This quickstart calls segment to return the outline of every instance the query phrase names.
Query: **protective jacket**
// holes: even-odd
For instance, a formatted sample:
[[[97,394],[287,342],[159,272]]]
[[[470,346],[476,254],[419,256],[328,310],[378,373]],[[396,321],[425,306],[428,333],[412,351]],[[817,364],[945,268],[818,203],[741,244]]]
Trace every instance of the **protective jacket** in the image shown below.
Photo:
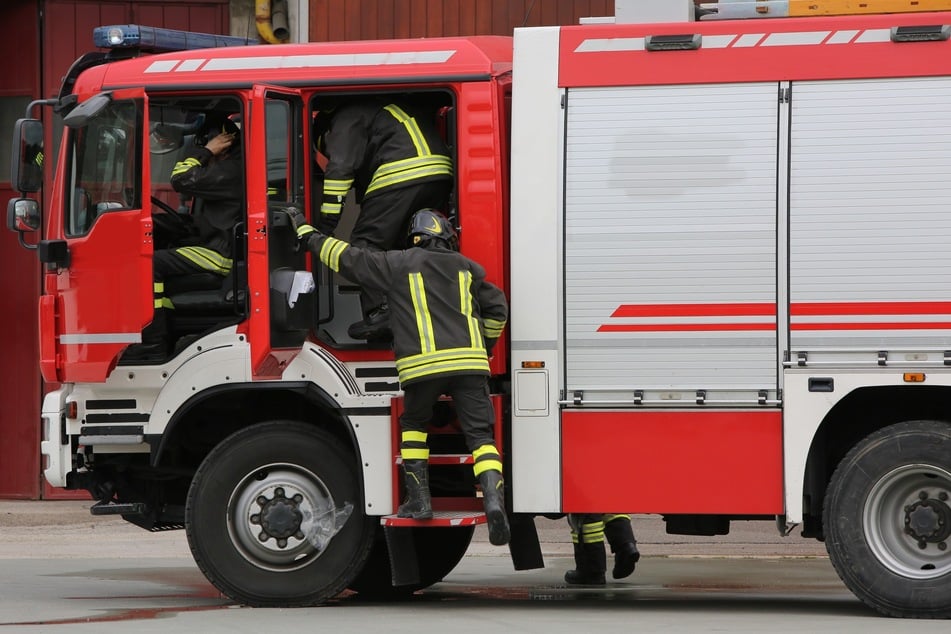
[[[203,147],[195,147],[180,161],[174,166],[170,180],[172,186],[177,192],[195,197],[201,200],[194,208],[193,220],[198,230],[200,244],[230,258],[232,254],[233,228],[243,219],[242,199],[243,167],[240,152],[232,151],[222,158],[213,161],[211,152]]]
[[[480,265],[455,251],[437,246],[416,247],[403,251],[373,251],[352,246],[346,242],[314,232],[306,238],[308,249],[327,266],[364,286],[369,286],[386,293],[389,306],[394,349],[400,382],[405,385],[439,375],[458,374],[489,375],[488,353],[501,334],[507,319],[508,308],[503,292],[485,279],[485,271]]]
[[[368,102],[343,105],[332,112],[328,130],[321,136],[320,147],[329,160],[325,169],[321,214],[339,216],[344,199],[351,188],[355,190],[357,202],[379,195],[388,190],[434,180],[448,180],[452,178],[452,167],[448,150],[432,122],[425,117],[415,117],[408,108],[394,103]]]

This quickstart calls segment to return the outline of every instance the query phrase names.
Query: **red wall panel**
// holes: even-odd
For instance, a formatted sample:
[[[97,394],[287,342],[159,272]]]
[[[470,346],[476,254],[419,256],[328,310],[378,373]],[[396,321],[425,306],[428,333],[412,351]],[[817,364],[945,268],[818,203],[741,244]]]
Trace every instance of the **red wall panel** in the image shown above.
[[[17,25],[10,37],[0,38],[0,59],[6,60],[5,70],[0,76],[0,97],[23,96],[38,99],[58,95],[61,80],[71,64],[80,54],[92,50],[92,28],[105,24],[132,23],[226,34],[229,29],[229,0],[22,0],[0,4],[0,23]],[[37,304],[40,291],[40,267],[35,253],[19,246],[16,234],[0,228],[0,294],[5,305],[2,323],[3,352],[0,356],[0,427],[0,465],[4,466],[0,480],[0,498],[75,497],[43,486],[39,453],[40,427],[39,417],[42,389],[38,366]],[[7,174],[0,174],[0,205],[14,196]],[[0,130],[0,151],[9,152],[11,130]],[[46,155],[52,157],[53,136],[48,130]],[[48,122],[50,114],[47,110],[43,118]]]
[[[614,15],[614,0],[309,0],[309,41],[411,38],[447,36],[489,35],[510,35],[515,27],[577,24],[582,17]]]

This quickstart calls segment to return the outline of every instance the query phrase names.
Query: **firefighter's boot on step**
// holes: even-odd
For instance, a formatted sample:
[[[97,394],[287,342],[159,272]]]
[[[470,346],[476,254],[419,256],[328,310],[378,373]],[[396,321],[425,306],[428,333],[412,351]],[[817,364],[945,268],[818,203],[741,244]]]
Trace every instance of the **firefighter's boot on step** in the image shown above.
[[[505,509],[503,488],[504,484],[501,472],[494,469],[481,472],[478,477],[483,493],[483,502],[487,520],[490,543],[494,545],[506,545],[510,540],[510,529]]]
[[[605,572],[606,568],[606,556],[604,544],[601,540],[593,543],[573,543],[576,569],[567,571],[564,577],[566,583],[573,585],[602,586],[606,584]]]
[[[405,501],[398,507],[398,517],[417,519],[431,519],[433,515],[431,504],[431,496],[429,488],[428,467],[428,460],[403,460],[404,481],[406,492]]]
[[[633,572],[640,558],[629,515],[617,515],[611,516],[605,515],[604,533],[615,559],[611,577],[615,579],[625,578]]]

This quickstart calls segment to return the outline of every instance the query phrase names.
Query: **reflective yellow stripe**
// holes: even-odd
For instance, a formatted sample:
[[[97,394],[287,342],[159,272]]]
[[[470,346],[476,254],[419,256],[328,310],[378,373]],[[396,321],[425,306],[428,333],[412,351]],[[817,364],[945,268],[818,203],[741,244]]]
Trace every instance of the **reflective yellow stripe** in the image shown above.
[[[153,293],[156,294],[160,294],[164,293],[164,282],[154,282],[153,285]]]
[[[401,123],[403,124],[416,149],[417,155],[427,155],[431,154],[430,149],[421,130],[413,117],[394,104],[390,104],[384,108],[388,112]]]
[[[339,271],[339,261],[342,254],[350,245],[346,242],[333,238],[327,238],[321,246],[320,259],[323,263],[336,272]]]
[[[606,524],[612,521],[617,520],[622,518],[630,520],[630,516],[623,514],[605,514],[601,517],[605,525]]]
[[[495,446],[491,444],[487,444],[479,447],[472,451],[472,455],[474,460],[478,460],[483,457],[489,455],[499,456],[499,452]]]
[[[331,195],[346,196],[346,195],[351,187],[354,179],[329,179],[324,181],[323,186],[323,195]]]
[[[483,324],[485,335],[488,337],[496,339],[500,337],[506,323],[504,320],[484,319]]]
[[[451,177],[452,173],[451,160],[447,157],[440,154],[426,157],[415,157],[392,162],[382,165],[376,170],[365,192],[368,193],[397,184],[433,176],[444,176]]]
[[[153,309],[175,309],[174,305],[170,299],[166,297],[159,298],[155,298]]]
[[[434,334],[431,316],[429,312],[423,278],[420,273],[413,273],[408,276],[410,291],[417,323],[417,329],[420,341],[420,348],[423,353],[428,353],[435,350],[435,345]]]
[[[406,448],[402,448],[400,454],[403,460],[428,460],[430,453],[429,448],[422,449]]]
[[[400,359],[396,364],[400,380],[405,381],[420,377],[443,372],[458,372],[483,373],[488,374],[489,368],[485,348],[454,348],[430,353],[414,355]]]
[[[501,461],[493,460],[484,460],[475,463],[473,467],[474,475],[477,476],[484,472],[493,470],[502,473],[502,465]]]
[[[429,433],[417,431],[403,431],[401,435],[401,440],[404,442],[427,442],[428,434]]]
[[[470,343],[473,348],[485,347],[482,339],[478,319],[472,314],[472,306],[473,304],[471,292],[472,274],[468,271],[459,271],[458,276],[459,289],[460,311],[466,320],[469,331]]]
[[[222,275],[228,274],[233,266],[232,260],[223,256],[215,251],[204,247],[182,247],[175,250],[175,252],[194,263],[202,269]]]
[[[177,163],[173,168],[171,175],[174,176],[188,171],[193,168],[201,165],[201,162],[197,158],[189,157]]]

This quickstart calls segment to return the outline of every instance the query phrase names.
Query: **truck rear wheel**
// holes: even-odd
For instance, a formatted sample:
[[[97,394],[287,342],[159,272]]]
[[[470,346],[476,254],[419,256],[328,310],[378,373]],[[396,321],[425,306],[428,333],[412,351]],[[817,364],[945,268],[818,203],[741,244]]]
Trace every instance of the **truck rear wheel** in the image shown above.
[[[474,533],[474,526],[446,528],[438,527],[417,527],[396,529],[411,531],[417,556],[420,580],[418,584],[395,587],[391,585],[391,563],[387,543],[381,528],[369,558],[362,572],[348,587],[364,597],[379,600],[399,598],[439,582],[454,569],[465,555]]]
[[[893,425],[873,433],[855,446],[839,464],[832,478],[825,498],[824,521],[827,549],[834,567],[847,587],[863,602],[887,616],[922,618],[951,618],[951,450],[951,426],[939,422],[915,421]]]
[[[251,426],[228,437],[209,454],[194,475],[186,503],[186,534],[194,559],[209,581],[229,598],[250,606],[288,607],[314,605],[326,601],[345,589],[361,570],[372,546],[375,523],[364,514],[356,461],[350,449],[327,432],[298,422],[276,421]]]

